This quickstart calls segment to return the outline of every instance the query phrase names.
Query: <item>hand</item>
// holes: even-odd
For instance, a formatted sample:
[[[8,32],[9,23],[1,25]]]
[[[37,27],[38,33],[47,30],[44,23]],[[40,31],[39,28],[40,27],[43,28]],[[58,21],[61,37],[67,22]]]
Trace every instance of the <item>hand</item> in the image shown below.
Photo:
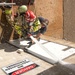
[[[29,31],[27,34],[28,34],[28,37],[32,36],[31,35]]]
[[[18,17],[18,13],[14,14],[14,17],[17,18]]]

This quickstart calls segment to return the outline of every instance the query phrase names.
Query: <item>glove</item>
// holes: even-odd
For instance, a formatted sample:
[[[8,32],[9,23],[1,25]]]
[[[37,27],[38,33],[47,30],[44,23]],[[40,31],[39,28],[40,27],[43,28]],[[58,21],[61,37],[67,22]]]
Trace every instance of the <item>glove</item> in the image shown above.
[[[17,18],[18,17],[18,13],[14,14],[14,17]]]
[[[27,33],[28,35],[29,38],[31,35],[31,33],[30,32]]]

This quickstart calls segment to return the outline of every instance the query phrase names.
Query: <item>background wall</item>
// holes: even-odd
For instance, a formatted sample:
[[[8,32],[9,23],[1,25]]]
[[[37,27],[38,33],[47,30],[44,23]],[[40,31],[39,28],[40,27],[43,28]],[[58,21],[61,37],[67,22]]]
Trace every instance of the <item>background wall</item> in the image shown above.
[[[64,39],[67,40],[74,42],[75,42],[75,0],[64,0]]]
[[[36,15],[38,16],[42,16],[48,19],[50,23],[49,24],[48,29],[45,35],[54,37],[59,38],[63,38],[63,0],[35,0],[35,7]]]

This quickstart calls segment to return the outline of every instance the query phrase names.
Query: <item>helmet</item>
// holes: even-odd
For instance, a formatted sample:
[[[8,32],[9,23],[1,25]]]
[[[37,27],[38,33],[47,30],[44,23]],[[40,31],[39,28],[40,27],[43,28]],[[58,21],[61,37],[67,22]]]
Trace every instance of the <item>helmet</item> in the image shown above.
[[[31,11],[29,10],[28,10],[25,15],[26,19],[29,21],[34,21],[36,18],[35,14]]]
[[[19,12],[22,13],[26,12],[27,10],[27,6],[25,5],[23,5],[19,7]]]
[[[10,5],[6,5],[3,7],[10,9],[13,7]]]
[[[49,20],[42,17],[38,17],[39,20],[41,24],[46,25],[50,24],[49,23]]]
[[[5,10],[5,14],[7,15],[11,15],[12,11],[11,8],[13,7],[9,5],[6,5],[4,6]]]

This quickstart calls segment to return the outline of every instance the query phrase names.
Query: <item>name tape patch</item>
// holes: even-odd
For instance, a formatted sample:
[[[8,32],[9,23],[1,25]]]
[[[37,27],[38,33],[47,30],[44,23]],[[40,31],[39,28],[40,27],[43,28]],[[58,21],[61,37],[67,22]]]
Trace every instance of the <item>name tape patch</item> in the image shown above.
[[[3,71],[8,75],[18,75],[24,73],[33,69],[39,66],[40,65],[38,65],[35,63],[27,59],[21,61],[20,62],[13,64],[7,66],[2,68]]]

